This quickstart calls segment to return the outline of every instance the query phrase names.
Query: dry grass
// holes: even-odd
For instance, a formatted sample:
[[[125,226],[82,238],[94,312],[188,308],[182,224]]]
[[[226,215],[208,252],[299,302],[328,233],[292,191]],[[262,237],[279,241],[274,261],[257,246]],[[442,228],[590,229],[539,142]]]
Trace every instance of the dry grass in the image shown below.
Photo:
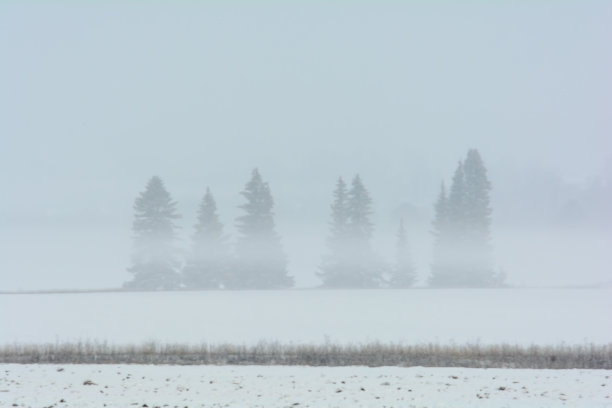
[[[564,369],[574,368],[593,369],[612,369],[612,345],[557,345],[553,346],[483,345],[478,344],[450,345],[429,344],[411,345],[386,343],[350,344],[283,344],[272,342],[263,342],[252,346],[229,344],[202,345],[166,344],[151,342],[138,345],[114,345],[103,342],[80,342],[74,343],[39,344],[17,344],[0,346],[0,363],[11,363],[30,364],[34,363],[89,364],[168,364],[191,365],[197,364],[218,365],[284,365],[339,366],[359,365],[372,366],[412,366],[445,367]]]

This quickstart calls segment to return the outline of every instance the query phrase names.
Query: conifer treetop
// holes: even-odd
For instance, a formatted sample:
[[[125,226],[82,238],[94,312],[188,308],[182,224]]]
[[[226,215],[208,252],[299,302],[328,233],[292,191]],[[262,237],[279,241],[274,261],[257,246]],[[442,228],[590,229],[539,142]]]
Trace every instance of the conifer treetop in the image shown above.
[[[178,227],[171,220],[182,218],[176,211],[176,203],[167,191],[161,178],[157,176],[153,176],[148,182],[144,191],[139,194],[134,203],[135,217],[134,215],[133,229],[136,234],[140,236],[165,236],[174,237],[173,230]]]
[[[466,218],[475,228],[480,229],[483,234],[489,230],[491,211],[489,194],[492,187],[490,182],[487,177],[487,172],[482,159],[479,153],[475,148],[468,151],[467,156],[464,162],[465,194],[465,214]]]
[[[134,237],[132,255],[131,253],[132,264],[127,270],[133,274],[133,280],[124,283],[125,287],[137,289],[157,290],[162,289],[174,289],[178,287],[179,281],[177,270],[180,263],[177,259],[177,251],[173,244],[176,237],[174,231],[177,228],[172,221],[181,217],[176,213],[176,205],[159,177],[154,175],[148,182],[144,191],[139,194],[134,203],[135,211],[133,225]]]
[[[331,218],[330,225],[331,235],[330,240],[342,240],[346,235],[347,224],[349,220],[347,206],[347,193],[348,195],[346,184],[343,179],[339,177],[336,184],[336,187],[333,194],[334,200],[331,206]]]
[[[450,191],[448,195],[447,214],[449,222],[455,230],[456,233],[461,227],[459,226],[465,222],[465,207],[466,203],[465,190],[465,178],[463,168],[463,162],[459,161],[457,167],[453,176]]]
[[[197,223],[194,228],[196,237],[205,235],[214,236],[220,236],[223,232],[223,226],[218,217],[216,202],[212,193],[209,187],[207,187],[199,207],[198,212]]]
[[[434,205],[435,217],[432,223],[433,227],[433,234],[439,237],[442,232],[447,228],[448,218],[448,199],[445,185],[444,181],[441,182],[440,191],[436,202]]]
[[[237,229],[244,235],[261,234],[272,233],[275,226],[273,209],[274,203],[268,183],[264,183],[257,168],[252,171],[251,179],[246,184],[244,190],[240,193],[247,201],[238,207],[245,210],[245,214],[237,218]]]
[[[372,200],[368,192],[363,184],[358,174],[352,179],[351,188],[348,192],[348,197],[347,206],[349,218],[349,230],[352,238],[356,239],[369,240],[373,232],[373,225],[370,219],[372,212],[371,206]]]

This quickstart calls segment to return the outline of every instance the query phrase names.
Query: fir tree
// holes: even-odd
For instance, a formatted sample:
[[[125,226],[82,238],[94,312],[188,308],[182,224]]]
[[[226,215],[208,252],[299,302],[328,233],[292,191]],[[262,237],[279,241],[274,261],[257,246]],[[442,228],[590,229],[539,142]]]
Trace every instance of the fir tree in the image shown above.
[[[198,216],[194,234],[192,238],[192,250],[188,261],[183,271],[183,281],[186,287],[201,289],[219,289],[224,283],[229,270],[229,253],[226,242],[226,238],[223,231],[223,226],[218,217],[216,202],[208,187],[198,209]]]
[[[351,272],[348,282],[350,287],[365,288],[377,288],[381,286],[383,282],[383,275],[387,270],[380,258],[373,250],[371,246],[371,240],[374,228],[371,220],[372,210],[372,200],[369,193],[363,184],[359,175],[357,175],[352,179],[351,188],[348,192],[347,208],[348,214],[348,224],[347,228],[348,242],[351,255],[349,261],[349,268]]]
[[[491,263],[490,230],[490,220],[491,212],[489,196],[491,185],[487,177],[486,169],[477,150],[470,149],[464,162],[459,162],[452,181],[450,192],[447,199],[443,188],[435,207],[436,214],[433,224],[435,237],[434,258],[430,280],[431,286],[454,287],[483,287],[499,285],[502,279],[494,274]]]
[[[465,177],[463,169],[463,164],[460,160],[458,164],[453,177],[447,204],[447,218],[449,230],[452,239],[457,242],[461,239],[465,231],[466,216],[466,196]]]
[[[444,182],[442,181],[438,198],[434,206],[435,213],[435,217],[432,223],[433,229],[433,233],[435,237],[437,242],[441,240],[447,233],[449,227],[448,214],[448,199]]]
[[[495,284],[499,284],[498,277],[494,276],[490,240],[491,209],[490,204],[490,196],[491,184],[487,177],[487,172],[479,152],[472,148],[467,154],[464,164],[465,183],[464,206],[465,229],[464,234],[465,239],[464,256],[464,262],[467,275],[474,286],[491,286]]]
[[[323,262],[321,266],[321,271],[317,273],[327,287],[336,287],[341,286],[345,276],[348,272],[346,269],[350,253],[347,242],[348,235],[347,234],[349,219],[347,205],[348,193],[346,185],[342,177],[339,177],[333,195],[334,199],[331,208],[330,234],[328,238],[329,253],[323,257]]]
[[[287,275],[287,264],[286,257],[281,245],[280,238],[275,230],[273,209],[274,203],[268,184],[263,181],[257,169],[254,169],[250,181],[245,186],[241,194],[247,201],[239,207],[246,213],[237,218],[237,228],[240,234],[236,247],[237,263],[234,277],[228,283],[229,287],[262,289],[285,288],[293,286],[293,278]]]
[[[370,219],[372,212],[371,208],[372,200],[360,177],[356,175],[351,184],[351,188],[347,193],[345,183],[340,178],[334,192],[334,202],[332,206],[332,213],[331,232],[329,242],[330,254],[325,257],[319,275],[325,287],[344,288],[368,288],[379,287],[382,281],[383,265],[371,248],[370,241],[373,230],[373,225]]]
[[[127,288],[145,290],[176,289],[179,283],[177,252],[174,246],[176,225],[172,221],[181,217],[176,213],[176,205],[159,177],[155,176],[148,181],[145,191],[136,198],[134,205],[135,215],[133,225],[134,239],[132,257],[132,266],[127,270],[134,275],[132,280],[123,284]]]
[[[394,288],[407,288],[413,285],[416,277],[406,233],[403,219],[400,219],[397,235],[396,256],[396,261],[391,278],[389,282],[389,285]]]
[[[491,210],[489,196],[491,188],[491,184],[487,177],[487,171],[482,160],[480,155],[476,149],[470,149],[464,162],[465,192],[465,216],[467,227],[467,233],[471,239],[482,244],[487,243],[490,239]]]
[[[431,286],[446,287],[465,286],[467,285],[464,261],[465,251],[465,178],[463,168],[463,163],[459,161],[452,179],[451,187],[447,199],[441,194],[436,205],[442,212],[436,215],[435,223],[440,223],[442,228],[438,233],[434,249],[434,261],[429,282]]]
[[[368,192],[363,184],[359,175],[356,175],[352,181],[351,188],[348,193],[347,207],[348,215],[348,234],[351,240],[355,241],[356,244],[369,247],[373,231],[373,225],[370,219],[372,212],[371,208],[372,200]]]
[[[333,247],[340,244],[346,239],[349,219],[347,204],[347,190],[346,185],[342,177],[339,176],[334,193],[334,201],[331,207],[331,222],[330,226],[331,234],[329,240],[330,246]]]
[[[432,273],[429,279],[430,286],[442,286],[447,279],[449,272],[449,261],[450,239],[449,204],[446,190],[444,182],[442,182],[438,198],[434,206],[435,214],[433,222],[432,221],[434,239],[433,256]]]

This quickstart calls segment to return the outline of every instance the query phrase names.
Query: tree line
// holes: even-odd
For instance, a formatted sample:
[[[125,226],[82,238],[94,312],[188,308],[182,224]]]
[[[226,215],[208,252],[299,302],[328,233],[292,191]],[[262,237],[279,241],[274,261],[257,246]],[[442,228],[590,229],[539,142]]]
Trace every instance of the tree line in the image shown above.
[[[235,245],[231,246],[218,215],[213,193],[207,188],[198,208],[197,220],[191,240],[191,248],[185,259],[180,259],[175,245],[178,214],[175,202],[158,176],[152,177],[134,202],[133,243],[130,271],[132,279],[123,285],[127,288],[140,290],[205,289],[274,289],[289,288],[294,285],[294,278],[288,274],[286,257],[274,221],[274,202],[269,185],[262,178],[255,168],[241,193],[244,201],[239,207],[243,213],[236,220],[238,236]],[[489,200],[490,184],[484,164],[477,150],[473,149],[458,164],[448,193],[444,183],[434,207],[435,215],[432,225],[435,239],[434,252],[428,283],[433,287],[493,287],[503,285],[503,276],[494,273],[490,241],[491,209]],[[359,175],[355,175],[349,186],[340,176],[336,183],[332,199],[327,250],[316,273],[325,288],[409,288],[415,283],[416,275],[403,221],[399,222],[396,239],[396,254],[393,266],[384,262],[371,246],[374,226],[372,220],[372,199]]]

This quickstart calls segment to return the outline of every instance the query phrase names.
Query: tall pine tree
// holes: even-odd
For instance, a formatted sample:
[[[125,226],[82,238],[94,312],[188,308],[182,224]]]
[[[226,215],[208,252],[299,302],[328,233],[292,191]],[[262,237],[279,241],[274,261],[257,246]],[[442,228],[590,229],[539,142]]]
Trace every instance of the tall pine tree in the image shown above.
[[[449,216],[449,205],[448,198],[444,182],[442,182],[439,194],[436,202],[434,206],[435,214],[434,219],[432,223],[434,239],[433,254],[433,263],[431,267],[431,274],[429,280],[430,286],[444,286],[450,271],[449,259],[450,243],[451,238]]]
[[[343,243],[347,236],[349,217],[347,205],[348,195],[346,184],[343,179],[339,177],[336,184],[336,188],[334,191],[334,201],[331,207],[331,220],[330,227],[331,233],[329,239],[329,243],[331,247],[335,247]]]
[[[317,274],[326,287],[341,287],[346,276],[349,272],[347,269],[348,260],[350,256],[350,252],[347,241],[349,216],[347,207],[348,193],[346,184],[340,176],[336,183],[336,187],[333,193],[333,201],[331,208],[330,234],[327,241],[329,249],[329,253],[324,256],[320,270]]]
[[[179,282],[177,251],[174,245],[176,227],[172,221],[181,217],[176,212],[176,205],[159,177],[155,176],[148,181],[145,189],[136,199],[134,205],[135,214],[132,228],[134,233],[132,257],[132,265],[128,270],[133,276],[132,280],[125,283],[123,287],[140,290],[166,290],[178,288]]]
[[[225,236],[223,230],[223,225],[219,220],[216,203],[211,191],[208,187],[198,209],[198,216],[194,234],[192,238],[192,251],[183,270],[183,282],[187,288],[202,289],[218,289],[225,284],[230,268],[230,258]]]
[[[359,175],[357,175],[352,179],[351,188],[348,193],[347,207],[348,215],[348,235],[355,245],[370,248],[370,241],[373,231],[373,224],[370,219],[372,212],[371,206],[372,200],[369,193],[363,184]]]
[[[494,274],[492,267],[490,239],[490,220],[491,212],[489,196],[491,185],[487,177],[486,169],[477,150],[471,148],[463,162],[459,162],[452,181],[450,192],[447,199],[443,188],[435,206],[436,214],[433,224],[435,237],[434,256],[430,285],[441,287],[486,287],[498,285],[502,282]]]
[[[340,178],[334,192],[334,202],[332,206],[332,215],[331,232],[329,242],[330,253],[324,258],[319,275],[323,282],[323,287],[342,288],[372,288],[381,286],[384,268],[380,258],[373,252],[370,242],[373,231],[373,225],[370,218],[372,213],[371,205],[373,200],[357,174],[352,181],[350,190],[347,191],[344,182]]]
[[[465,254],[464,250],[465,244],[465,178],[463,168],[463,163],[459,161],[452,179],[451,187],[447,200],[444,196],[442,191],[436,204],[436,210],[442,212],[436,214],[434,222],[440,224],[441,230],[435,231],[437,235],[434,250],[434,259],[432,267],[432,273],[429,282],[431,286],[444,287],[469,286],[466,276],[463,258]]]
[[[487,172],[479,152],[475,149],[470,149],[464,162],[465,192],[464,196],[465,204],[464,209],[465,227],[465,249],[464,262],[467,274],[475,286],[490,286],[500,284],[494,273],[492,263],[492,250],[490,242],[491,236],[490,230],[492,210],[490,206],[490,196],[491,184],[487,176]]]
[[[442,182],[440,187],[440,191],[436,202],[434,206],[435,213],[435,217],[432,223],[433,229],[433,233],[436,239],[436,241],[440,241],[440,239],[444,238],[447,233],[449,227],[448,204],[448,199],[446,189],[444,182]]]
[[[247,201],[239,207],[244,211],[244,215],[237,218],[237,228],[240,234],[236,247],[237,264],[234,269],[234,276],[228,283],[228,287],[239,288],[265,289],[286,288],[293,286],[293,278],[288,275],[286,256],[282,248],[279,235],[275,231],[274,215],[273,210],[274,203],[268,183],[263,182],[258,170],[254,169],[251,177],[241,194]]]

